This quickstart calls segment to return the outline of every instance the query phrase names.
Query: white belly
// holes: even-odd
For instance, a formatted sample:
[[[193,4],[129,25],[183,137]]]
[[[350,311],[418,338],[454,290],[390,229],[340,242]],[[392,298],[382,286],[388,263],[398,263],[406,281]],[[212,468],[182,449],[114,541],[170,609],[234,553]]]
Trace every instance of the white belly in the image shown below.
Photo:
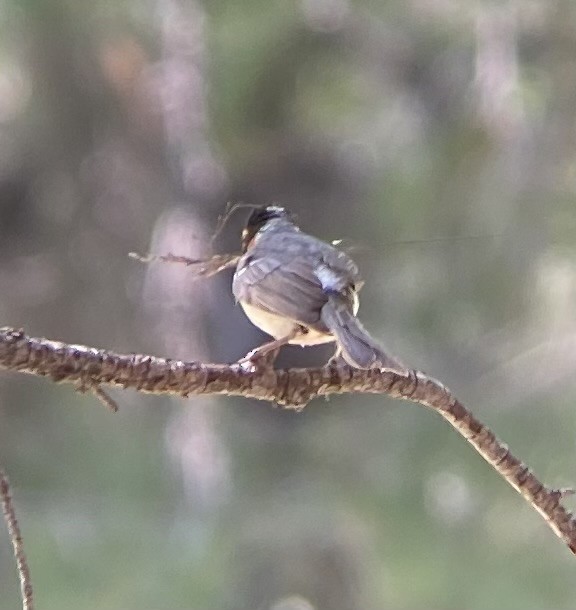
[[[271,336],[275,339],[279,339],[288,336],[299,324],[291,320],[257,308],[251,305],[241,302],[242,307],[247,316],[253,324]],[[333,335],[324,333],[311,329],[310,328],[308,333],[302,337],[291,340],[289,343],[303,346],[310,345],[314,345],[331,342],[335,340]]]

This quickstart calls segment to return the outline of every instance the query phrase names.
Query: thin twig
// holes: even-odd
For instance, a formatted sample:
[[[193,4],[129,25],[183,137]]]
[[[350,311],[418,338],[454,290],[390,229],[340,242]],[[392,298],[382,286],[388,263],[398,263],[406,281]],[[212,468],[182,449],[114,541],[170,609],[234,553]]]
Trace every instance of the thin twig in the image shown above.
[[[562,504],[562,499],[570,490],[547,487],[484,425],[440,382],[419,371],[396,372],[386,368],[362,370],[345,367],[332,367],[280,370],[261,368],[252,371],[238,364],[218,365],[173,360],[138,354],[124,355],[98,349],[29,337],[19,330],[4,327],[0,332],[0,369],[15,370],[48,377],[57,382],[75,383],[88,376],[99,385],[118,386],[155,394],[174,394],[186,397],[192,395],[234,395],[270,401],[288,407],[302,409],[313,397],[349,393],[370,393],[411,400],[435,411],[452,425],[508,483],[518,491],[534,509],[540,513],[553,531],[576,555],[576,519]]]
[[[98,385],[94,385],[91,390],[94,395],[112,412],[118,412],[119,410],[118,404],[116,402],[113,398]]]
[[[101,388],[97,381],[96,381],[90,376],[88,371],[84,371],[83,375],[81,376],[76,385],[76,390],[80,393],[85,393],[90,392],[95,395],[102,404],[108,409],[113,412],[118,412],[119,410],[118,404],[112,399],[110,395]]]
[[[143,263],[162,262],[180,263],[193,268],[192,270],[197,278],[202,277],[206,278],[214,275],[225,269],[235,267],[241,255],[237,253],[229,254],[218,254],[206,259],[194,259],[169,253],[165,255],[157,255],[149,254],[144,256],[134,252],[130,252],[128,256],[133,259]]]
[[[212,245],[216,239],[220,234],[233,214],[238,210],[248,208],[254,209],[262,206],[255,204],[236,202],[237,203],[228,202],[226,206],[223,214],[218,217],[217,225],[215,230],[210,240],[210,245]]]
[[[4,518],[12,544],[14,556],[16,560],[18,573],[19,577],[22,601],[24,610],[33,610],[33,592],[28,564],[23,546],[23,541],[11,497],[9,480],[4,470],[0,467],[0,495],[2,500],[3,512]]]

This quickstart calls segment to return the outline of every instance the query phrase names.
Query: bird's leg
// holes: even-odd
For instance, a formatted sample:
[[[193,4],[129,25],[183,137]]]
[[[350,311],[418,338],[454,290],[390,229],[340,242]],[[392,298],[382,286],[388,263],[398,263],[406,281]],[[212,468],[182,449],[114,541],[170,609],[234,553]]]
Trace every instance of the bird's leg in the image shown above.
[[[279,353],[280,349],[284,343],[279,344],[283,339],[279,339],[262,345],[248,352],[245,356],[238,360],[238,364],[244,365],[245,364],[254,364],[265,367],[271,367],[274,363]]]
[[[252,350],[237,362],[242,365],[247,363],[260,366],[268,367],[272,366],[279,352],[280,348],[299,336],[306,334],[307,330],[297,326],[287,335],[264,344]]]
[[[326,365],[328,367],[339,367],[347,364],[342,355],[342,351],[341,346],[337,344],[336,350],[332,356],[328,361]]]

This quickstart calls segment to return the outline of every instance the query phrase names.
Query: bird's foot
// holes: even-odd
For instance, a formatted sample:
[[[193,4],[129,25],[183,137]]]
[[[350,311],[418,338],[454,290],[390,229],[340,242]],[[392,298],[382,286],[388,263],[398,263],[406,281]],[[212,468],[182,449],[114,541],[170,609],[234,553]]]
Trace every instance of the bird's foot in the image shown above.
[[[327,361],[326,366],[328,367],[337,368],[341,368],[345,366],[349,366],[348,364],[342,356],[341,354],[335,354]]]
[[[248,372],[254,372],[259,369],[271,369],[278,355],[280,348],[270,349],[262,349],[268,346],[265,345],[258,348],[256,348],[247,353],[244,357],[238,360],[237,362],[242,368]]]
[[[331,357],[326,364],[326,367],[332,368],[340,368],[347,365],[347,363],[343,357],[341,348],[338,345],[332,357]]]

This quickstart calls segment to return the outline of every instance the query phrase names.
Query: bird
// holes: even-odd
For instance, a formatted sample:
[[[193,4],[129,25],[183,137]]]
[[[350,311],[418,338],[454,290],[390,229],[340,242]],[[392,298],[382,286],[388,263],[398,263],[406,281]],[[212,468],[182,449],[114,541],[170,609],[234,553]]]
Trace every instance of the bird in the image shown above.
[[[242,232],[241,247],[242,254],[237,264],[232,283],[233,295],[251,322],[274,339],[254,349],[238,362],[254,364],[275,358],[280,348],[287,344],[306,346],[335,342],[336,350],[328,365],[346,364],[359,369],[386,368],[405,373],[406,367],[395,357],[390,355],[367,331],[356,316],[359,305],[358,293],[363,284],[357,265],[347,253],[324,241],[300,230],[292,213],[286,208],[277,205],[255,206]]]

